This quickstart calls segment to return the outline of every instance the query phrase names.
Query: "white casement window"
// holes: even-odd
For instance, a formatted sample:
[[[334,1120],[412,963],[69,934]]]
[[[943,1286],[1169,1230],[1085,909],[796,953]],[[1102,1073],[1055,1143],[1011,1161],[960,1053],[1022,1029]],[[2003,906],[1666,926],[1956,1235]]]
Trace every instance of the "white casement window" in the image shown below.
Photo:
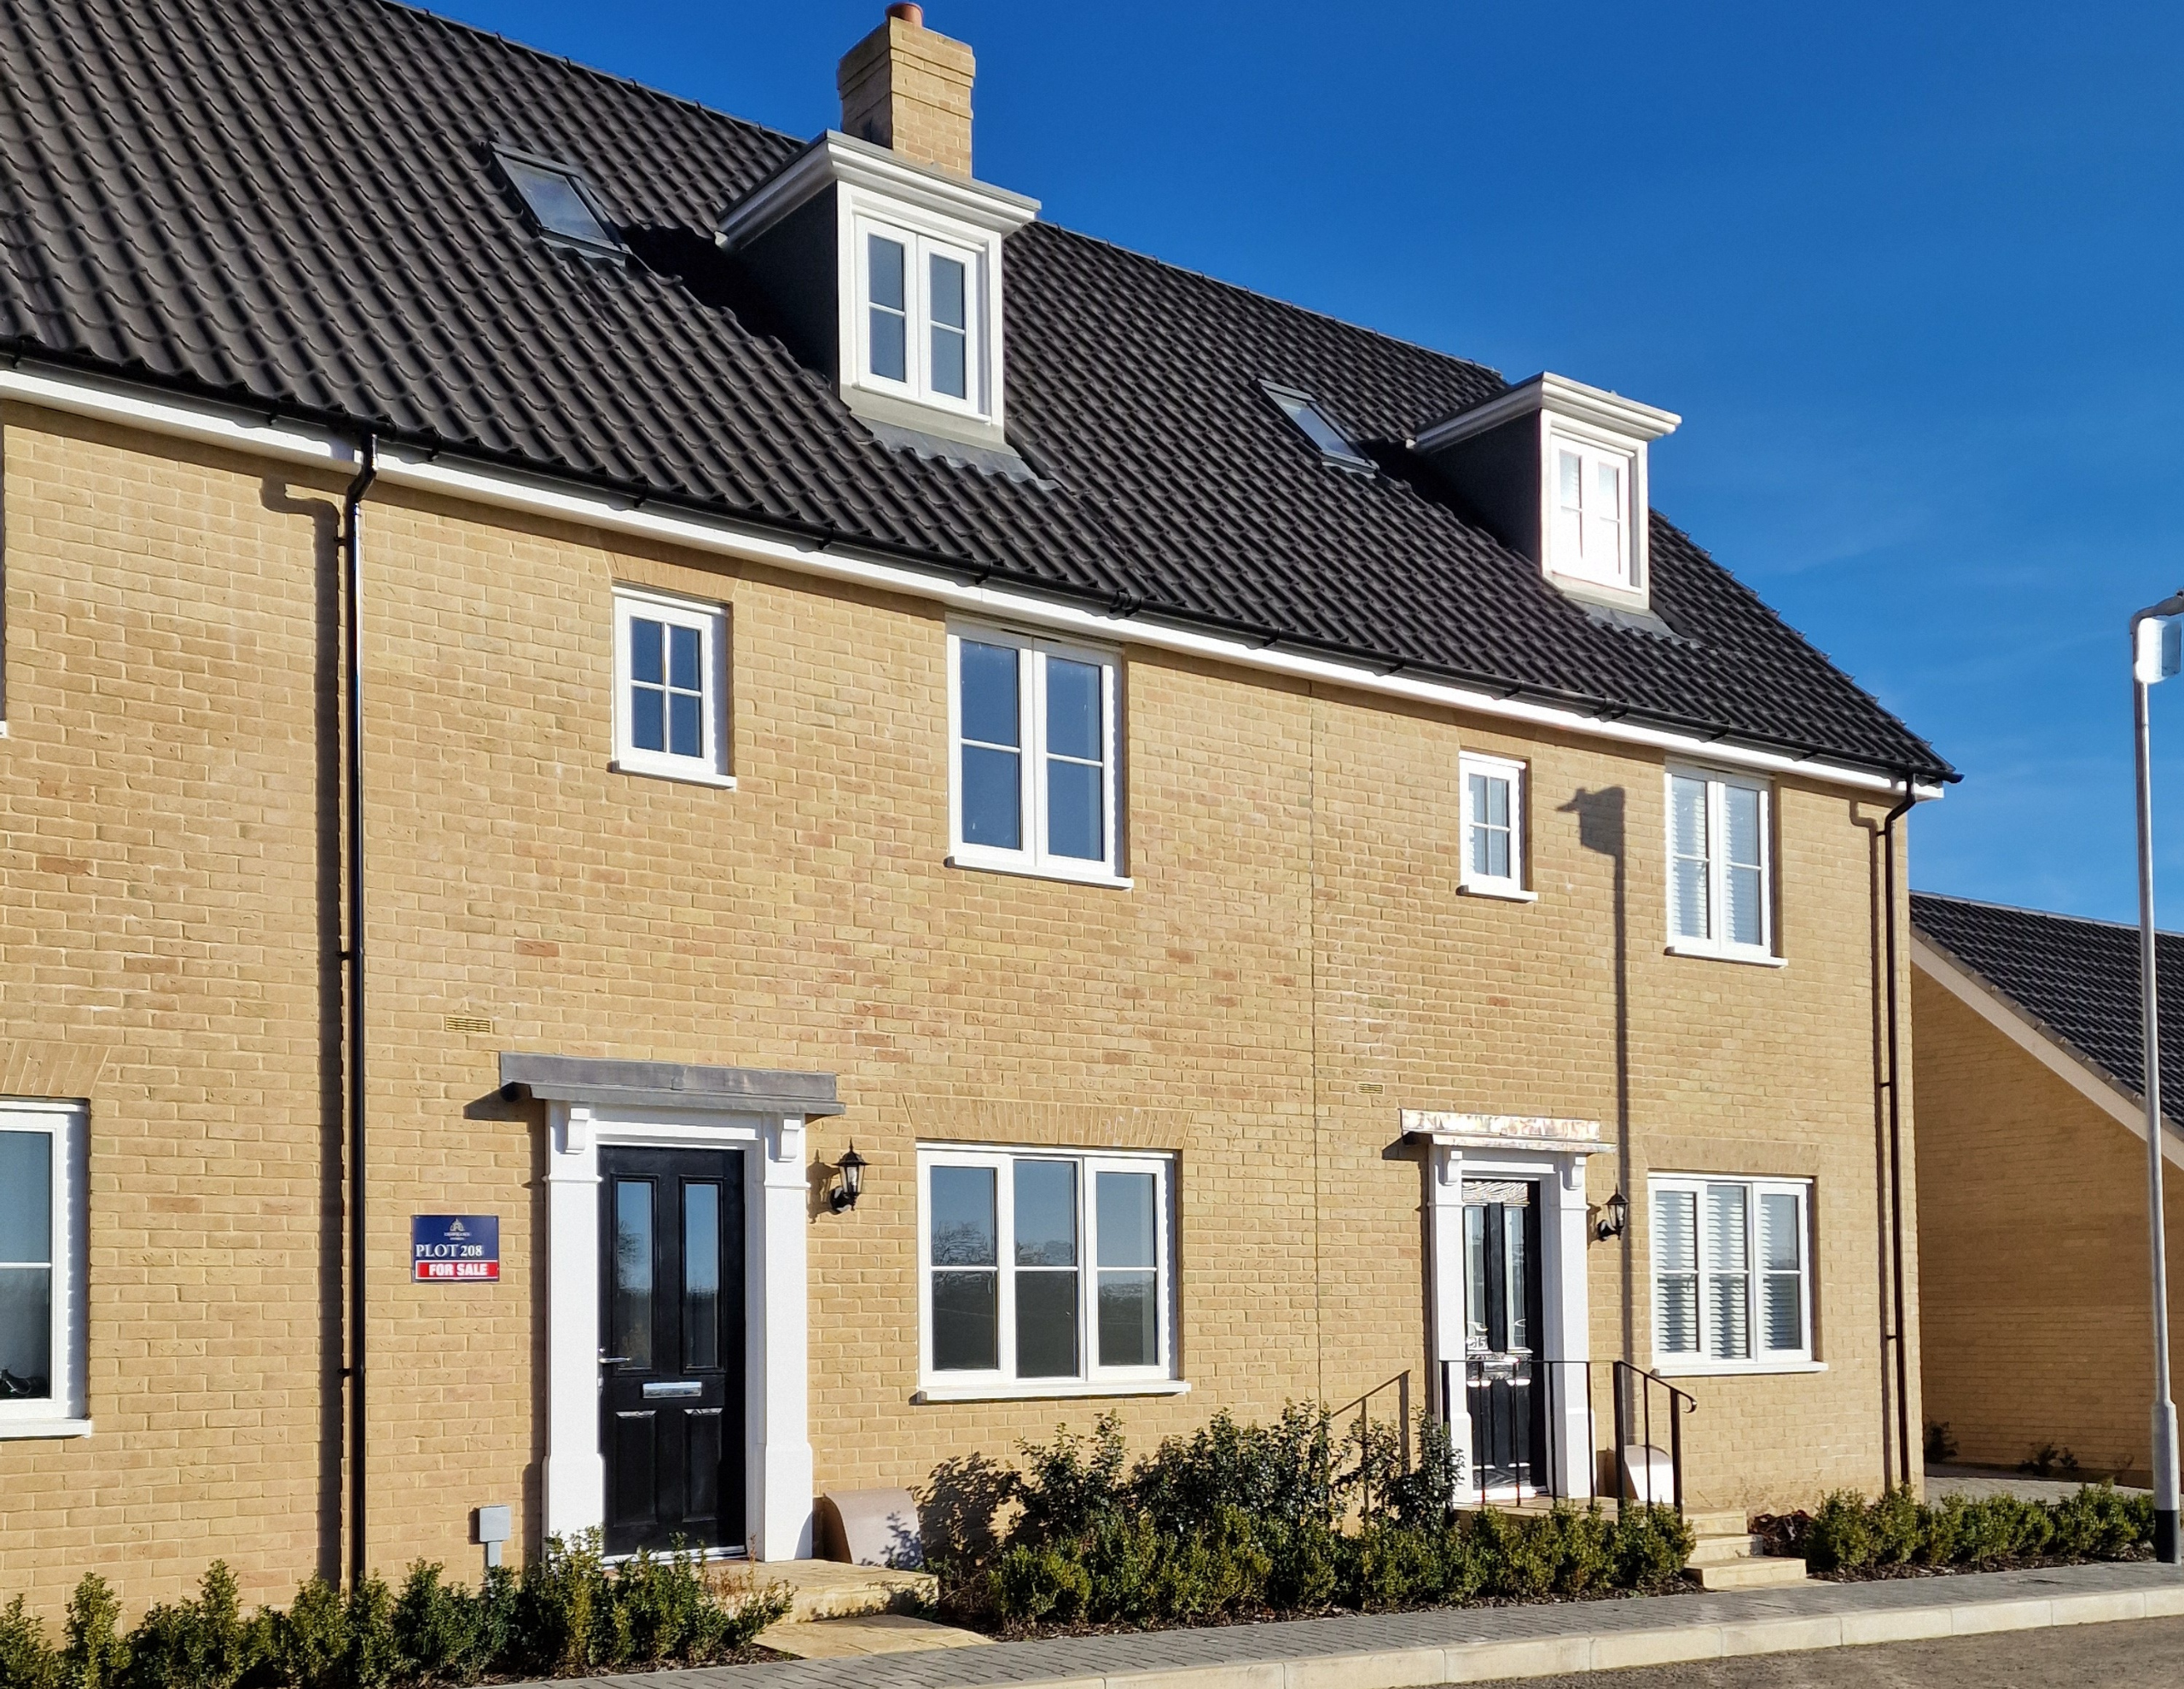
[[[86,1137],[84,1110],[76,1104],[26,1100],[0,1101],[0,1437],[77,1435],[90,1431],[85,1407]]]
[[[1704,771],[1671,770],[1667,778],[1670,947],[1676,950],[1764,961],[1772,959],[1769,789],[1763,782]]]
[[[1475,894],[1530,900],[1534,895],[1525,889],[1524,811],[1525,765],[1518,761],[1464,752],[1459,758],[1461,783],[1462,887]]]
[[[615,627],[614,766],[621,770],[732,787],[728,755],[726,613],[723,608],[634,588],[617,588],[614,595]]]
[[[981,253],[970,247],[909,229],[861,219],[856,223],[861,306],[858,380],[876,389],[967,413],[987,410],[983,388],[984,307]]]
[[[964,628],[950,633],[952,856],[955,863],[1118,884],[1117,772],[1119,666],[1112,656],[995,630]]]
[[[1778,1370],[1813,1362],[1809,1181],[1682,1175],[1657,1175],[1650,1181],[1656,1365],[1671,1371]]]
[[[1551,534],[1548,566],[1559,574],[1629,590],[1638,586],[1633,561],[1632,509],[1633,457],[1630,454],[1557,435],[1549,437]]]
[[[919,1151],[923,1385],[929,1395],[1025,1395],[1172,1390],[1179,1386],[1173,1361],[1172,1163],[1167,1157],[1123,1152],[926,1146]]]

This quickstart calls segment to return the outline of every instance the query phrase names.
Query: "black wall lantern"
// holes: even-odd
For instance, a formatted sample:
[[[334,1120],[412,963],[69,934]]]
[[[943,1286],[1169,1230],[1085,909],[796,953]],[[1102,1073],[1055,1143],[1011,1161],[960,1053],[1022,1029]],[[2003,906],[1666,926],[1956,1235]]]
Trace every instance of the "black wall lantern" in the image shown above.
[[[1628,1202],[1618,1187],[1604,1205],[1601,1217],[1595,1224],[1596,1239],[1603,1241],[1622,1235],[1626,1228],[1629,1215]]]
[[[839,1183],[828,1193],[833,1212],[840,1213],[856,1207],[861,1193],[863,1170],[868,1164],[855,1150],[852,1143],[837,1164]]]

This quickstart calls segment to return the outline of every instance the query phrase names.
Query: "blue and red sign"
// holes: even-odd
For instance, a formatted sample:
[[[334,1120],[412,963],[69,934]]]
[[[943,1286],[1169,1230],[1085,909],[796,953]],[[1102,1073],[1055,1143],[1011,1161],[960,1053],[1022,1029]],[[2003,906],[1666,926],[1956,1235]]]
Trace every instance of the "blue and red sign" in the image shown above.
[[[497,1282],[500,1275],[498,1216],[416,1216],[412,1219],[413,1275],[415,1281],[444,1282]]]

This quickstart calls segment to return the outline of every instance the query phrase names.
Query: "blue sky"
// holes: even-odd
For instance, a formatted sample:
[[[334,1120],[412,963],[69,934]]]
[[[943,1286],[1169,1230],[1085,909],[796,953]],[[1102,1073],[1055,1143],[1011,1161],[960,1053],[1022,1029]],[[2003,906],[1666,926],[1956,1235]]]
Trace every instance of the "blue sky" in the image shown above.
[[[933,0],[926,21],[977,49],[979,175],[1043,199],[1048,216],[1102,237],[1524,376],[1546,367],[1681,412],[1684,427],[1653,450],[1654,501],[1958,765],[1966,779],[1914,821],[1913,882],[1920,887],[2126,920],[2135,914],[2125,618],[2184,581],[2184,7],[1843,1],[1828,7],[1420,0],[1355,6]],[[834,63],[880,16],[880,0],[444,0],[436,9],[804,136],[834,123]],[[2184,921],[2184,682],[2155,694],[2164,908]]]

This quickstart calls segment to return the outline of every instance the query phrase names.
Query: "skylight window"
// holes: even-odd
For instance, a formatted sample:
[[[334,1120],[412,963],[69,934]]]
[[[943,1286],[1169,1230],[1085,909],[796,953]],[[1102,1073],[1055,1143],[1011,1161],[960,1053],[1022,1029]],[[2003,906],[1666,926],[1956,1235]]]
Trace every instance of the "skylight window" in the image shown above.
[[[574,169],[502,151],[498,155],[500,164],[543,234],[591,251],[619,255],[624,249],[595,204],[594,198]]]
[[[1297,428],[1315,445],[1327,460],[1344,467],[1372,473],[1376,466],[1328,419],[1312,396],[1269,382],[1262,384],[1268,395]]]

